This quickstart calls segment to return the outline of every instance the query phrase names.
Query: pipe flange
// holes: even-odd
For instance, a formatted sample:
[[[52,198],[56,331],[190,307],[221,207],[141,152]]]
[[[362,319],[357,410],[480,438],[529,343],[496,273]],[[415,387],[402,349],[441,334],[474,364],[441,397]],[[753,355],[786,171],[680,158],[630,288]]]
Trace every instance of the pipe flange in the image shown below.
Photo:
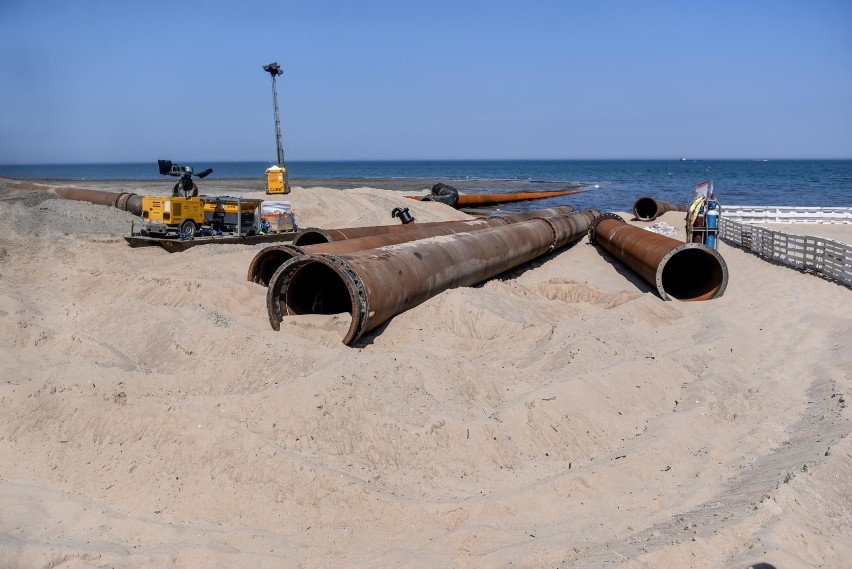
[[[317,254],[311,257],[318,257],[327,261],[338,273],[347,277],[343,279],[346,286],[350,293],[352,301],[357,301],[357,306],[353,303],[351,316],[352,320],[349,330],[343,341],[347,345],[361,337],[365,330],[370,317],[369,302],[367,296],[366,287],[362,278],[346,260],[329,254]]]
[[[272,277],[277,269],[286,262],[295,257],[304,255],[307,253],[300,247],[289,244],[283,244],[264,248],[254,257],[250,263],[248,271],[247,280],[264,286],[268,285]],[[274,269],[271,265],[275,262]]]
[[[549,247],[549,251],[553,251],[556,247],[558,239],[558,231],[552,220],[545,217],[540,217],[536,216],[538,217],[533,217],[528,220],[534,220],[543,221],[551,231],[552,240]]]
[[[293,267],[304,264],[306,257],[294,257],[280,266],[269,280],[267,291],[267,307],[269,319],[272,328],[276,331],[280,331],[280,325],[285,315],[281,305],[280,298],[281,292],[289,283],[295,271]]]
[[[597,216],[591,223],[588,231],[590,243],[595,243],[595,229],[598,224],[602,221],[606,219],[612,219],[620,221],[623,223],[627,223],[624,219],[618,215],[613,213],[605,213]]]
[[[726,262],[719,252],[701,243],[684,243],[674,248],[664,255],[658,265],[655,277],[655,284],[658,292],[662,300],[669,301],[674,300],[665,290],[663,284],[662,276],[667,263],[675,254],[688,249],[698,249],[715,257],[719,264],[722,274],[722,280],[718,289],[711,298],[713,299],[721,297],[724,293],[728,284],[729,274]]]
[[[121,193],[115,202],[115,207],[120,210],[127,211],[127,203],[131,196],[136,195],[132,193]]]
[[[129,197],[129,193],[125,192],[120,192],[122,193],[117,194],[112,204],[114,208],[120,209],[124,208],[120,205],[122,201],[126,204],[127,198]]]

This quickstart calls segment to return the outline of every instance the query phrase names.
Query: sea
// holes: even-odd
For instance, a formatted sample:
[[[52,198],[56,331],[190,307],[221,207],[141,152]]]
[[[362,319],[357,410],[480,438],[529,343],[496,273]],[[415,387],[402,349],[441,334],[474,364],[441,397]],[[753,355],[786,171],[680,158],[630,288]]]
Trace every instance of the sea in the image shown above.
[[[695,186],[706,180],[712,180],[715,195],[722,205],[852,207],[852,160],[709,160],[676,158],[669,160],[473,160],[389,161],[303,161],[286,163],[291,185],[298,186],[300,180],[347,180],[358,186],[394,187],[395,182],[421,180],[424,188],[438,182],[450,184],[463,193],[492,193],[559,190],[578,186],[587,191],[579,194],[504,205],[502,209],[517,211],[569,204],[579,209],[591,207],[606,211],[630,211],[637,198],[646,196],[672,203],[688,204],[693,198]],[[0,165],[0,177],[45,180],[144,180],[161,178],[155,161],[140,163],[17,165]],[[262,179],[269,162],[194,162],[190,164],[197,173],[206,168],[214,168],[208,179]]]

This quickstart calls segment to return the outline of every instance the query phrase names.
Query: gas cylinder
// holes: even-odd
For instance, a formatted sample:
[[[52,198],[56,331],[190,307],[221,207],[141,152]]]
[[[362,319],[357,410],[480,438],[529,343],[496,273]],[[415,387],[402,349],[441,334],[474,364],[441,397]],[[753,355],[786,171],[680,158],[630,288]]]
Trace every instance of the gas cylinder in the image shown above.
[[[718,201],[708,200],[706,204],[707,211],[705,216],[706,224],[706,232],[704,244],[708,247],[715,250],[717,246],[718,220],[720,214]]]

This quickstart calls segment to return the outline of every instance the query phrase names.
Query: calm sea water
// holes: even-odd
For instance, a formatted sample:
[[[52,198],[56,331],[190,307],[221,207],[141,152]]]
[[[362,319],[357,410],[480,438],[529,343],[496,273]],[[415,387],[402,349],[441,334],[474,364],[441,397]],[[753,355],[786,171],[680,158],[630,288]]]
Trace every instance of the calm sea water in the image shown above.
[[[845,207],[852,207],[852,160],[677,160],[519,161],[405,161],[287,162],[291,181],[296,186],[299,179],[324,179],[345,178],[368,179],[418,179],[452,184],[460,190],[474,193],[555,190],[578,183],[590,191],[582,194],[511,205],[504,209],[523,210],[569,203],[578,208],[595,207],[604,211],[630,211],[637,197],[648,196],[674,203],[689,203],[696,183],[706,179],[713,179],[717,196],[722,204]],[[160,178],[156,162],[151,163],[0,166],[0,177],[31,179],[97,180],[102,179],[139,180]],[[196,172],[208,167],[215,169],[210,179],[235,179],[261,178],[269,162],[192,162]]]

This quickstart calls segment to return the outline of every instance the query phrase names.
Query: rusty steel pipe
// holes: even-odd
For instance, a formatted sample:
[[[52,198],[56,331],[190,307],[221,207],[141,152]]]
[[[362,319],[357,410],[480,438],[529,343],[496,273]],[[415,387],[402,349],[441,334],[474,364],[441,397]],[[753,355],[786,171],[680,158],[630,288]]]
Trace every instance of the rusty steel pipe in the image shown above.
[[[340,254],[370,249],[438,236],[472,231],[505,225],[505,221],[500,219],[482,218],[484,219],[461,222],[452,222],[440,225],[412,224],[405,226],[408,230],[329,242],[323,242],[309,245],[283,244],[265,248],[258,252],[249,264],[247,280],[266,286],[277,268],[292,257],[300,254],[317,253]]]
[[[55,193],[66,199],[81,201],[85,201],[93,204],[109,206],[115,206],[117,200],[121,194],[115,192],[78,188],[63,188],[54,188]]]
[[[416,306],[447,289],[476,284],[581,238],[598,212],[589,210],[564,217],[539,218],[467,233],[453,234],[339,255],[313,253],[292,258],[281,266],[271,278],[267,292],[267,307],[271,326],[278,331],[285,315],[350,313],[352,319],[342,342],[348,345],[396,315]]]
[[[641,197],[634,203],[633,212],[636,219],[643,221],[652,221],[664,213],[670,211],[677,211],[686,212],[686,206],[681,204],[674,204],[657,200],[650,197]]]
[[[123,192],[120,193],[108,191],[77,188],[59,187],[61,188],[54,188],[54,192],[65,199],[80,201],[84,201],[98,205],[102,205],[109,206],[141,216],[142,210],[142,198],[133,193]]]
[[[298,233],[291,243],[301,246],[360,238],[377,235],[408,231],[412,229],[413,224],[388,225],[357,227],[335,229],[306,228]],[[565,215],[576,211],[569,205],[555,207],[519,213],[496,214],[488,217],[501,219],[508,223],[512,223],[536,217],[547,217]],[[417,223],[415,227],[436,227],[469,223],[471,221],[442,221],[438,222]]]
[[[653,286],[663,300],[699,301],[721,297],[725,290],[728,280],[728,271],[725,261],[718,252],[701,244],[683,242],[628,224],[616,214],[604,214],[595,219],[589,231],[590,240],[602,247]]]
[[[401,225],[397,226],[378,226],[406,229],[390,233],[383,233],[354,238],[344,239],[355,232],[348,229],[342,230],[330,230],[328,234],[319,229],[307,234],[311,239],[299,241],[295,240],[290,244],[267,247],[258,252],[249,264],[247,280],[266,286],[275,270],[282,264],[297,254],[314,253],[340,254],[390,245],[437,236],[479,230],[527,220],[539,217],[558,217],[568,215],[574,212],[574,208],[568,205],[526,212],[500,214],[474,220]],[[321,237],[340,237],[340,239],[328,242],[319,241]]]
[[[418,227],[437,227],[450,225],[458,223],[468,223],[468,221],[442,221],[424,223],[355,227],[335,229],[305,228],[296,235],[292,241],[294,245],[302,246],[364,238],[365,237],[410,231],[414,225]]]

